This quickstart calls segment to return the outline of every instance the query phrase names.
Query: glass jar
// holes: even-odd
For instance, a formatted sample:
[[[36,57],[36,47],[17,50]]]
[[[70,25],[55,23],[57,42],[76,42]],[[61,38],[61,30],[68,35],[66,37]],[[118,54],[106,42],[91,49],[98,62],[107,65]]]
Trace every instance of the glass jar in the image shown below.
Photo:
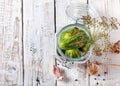
[[[66,12],[67,16],[73,19],[76,23],[72,24],[70,24],[62,28],[56,35],[56,49],[57,53],[59,56],[58,58],[63,61],[76,62],[83,63],[87,62],[90,58],[92,54],[92,52],[94,45],[90,45],[89,49],[88,50],[85,54],[80,56],[81,57],[75,58],[68,58],[70,57],[66,55],[62,50],[59,45],[60,37],[61,33],[62,33],[67,30],[71,28],[76,27],[81,30],[82,30],[86,33],[87,33],[89,37],[90,37],[90,36],[89,32],[87,28],[83,23],[81,19],[84,15],[85,16],[89,15],[93,18],[95,18],[100,19],[100,18],[96,11],[90,6],[87,4],[79,3],[77,4],[72,4],[68,6],[67,7]]]

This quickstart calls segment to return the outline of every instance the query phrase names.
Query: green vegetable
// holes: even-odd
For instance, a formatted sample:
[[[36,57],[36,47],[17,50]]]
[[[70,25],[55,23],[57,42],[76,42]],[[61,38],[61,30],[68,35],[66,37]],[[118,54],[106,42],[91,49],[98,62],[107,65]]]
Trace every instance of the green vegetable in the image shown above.
[[[59,43],[58,44],[60,48],[65,55],[70,58],[80,58],[81,57],[81,53],[83,52],[87,52],[91,44],[91,42],[89,41],[91,41],[89,33],[87,31],[80,29],[76,27],[72,27],[74,28],[71,28],[62,32],[60,35],[59,39]]]
[[[68,30],[67,30],[61,33],[59,42],[59,46],[62,50],[66,50],[80,48],[84,46],[89,40],[89,37],[85,31],[81,30],[76,27],[73,28]]]
[[[89,49],[91,45],[91,43],[89,42],[85,44],[85,45],[82,49],[83,52],[87,52]]]
[[[70,50],[66,50],[65,54],[69,57],[72,58],[79,58],[81,56],[80,53],[79,49],[72,49]]]

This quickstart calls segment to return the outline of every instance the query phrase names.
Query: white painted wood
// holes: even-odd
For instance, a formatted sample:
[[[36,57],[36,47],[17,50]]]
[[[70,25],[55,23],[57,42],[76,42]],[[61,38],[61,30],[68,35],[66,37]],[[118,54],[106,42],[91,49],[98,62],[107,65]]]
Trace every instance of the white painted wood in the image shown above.
[[[54,24],[54,0],[23,0],[23,12],[22,14],[21,11],[22,6],[20,5],[22,4],[21,0],[0,0],[0,86],[89,86],[89,78],[88,78],[86,69],[85,65],[75,64],[70,66],[70,69],[65,67],[58,61],[55,62],[56,53],[55,50],[55,36],[54,29],[55,31]],[[96,76],[91,76],[90,79],[90,85],[93,86],[98,82],[104,86],[109,86],[113,84],[115,84],[112,86],[119,86],[120,84],[119,75],[120,67],[102,66],[101,65],[100,77]],[[89,0],[90,4],[95,8],[100,15],[100,16],[115,17],[120,21],[120,1],[118,0]],[[81,2],[85,3],[88,1],[84,0],[55,0],[56,2],[56,30],[57,32],[63,27],[69,24],[74,23],[76,22],[66,16],[65,10],[68,4],[77,3]],[[97,60],[108,63],[114,63],[119,64],[120,62],[120,55],[109,54],[107,58],[101,57],[97,57],[90,60]],[[62,70],[65,77],[65,81],[56,81],[52,72],[52,67],[54,63]],[[116,31],[111,32],[111,42],[115,42],[119,40],[119,36],[120,30]],[[12,75],[11,73],[5,71],[11,68],[16,68],[17,72]],[[22,49],[22,35],[23,33],[24,39],[23,37],[24,43],[24,62],[23,62]],[[22,17],[21,16],[23,13],[23,19],[24,27],[22,28]],[[24,63],[24,73],[23,72],[23,64],[21,64]],[[107,71],[108,75],[103,74]],[[14,79],[13,81],[11,78],[12,76]],[[22,33],[22,29],[25,31]],[[98,80],[94,80],[95,77]],[[107,79],[104,82],[103,79]],[[23,78],[24,78],[24,82],[23,83]],[[37,81],[35,80],[38,79]]]
[[[119,75],[120,67],[103,66],[101,66],[101,67],[100,76],[91,76],[91,81],[90,79],[91,85],[91,86],[95,86],[95,85],[98,81],[99,85],[106,86],[119,86],[120,84],[119,76],[117,75]],[[102,16],[110,17],[114,17],[118,18],[119,23],[120,21],[120,1],[118,0],[100,0],[102,1],[94,0],[89,0],[90,3],[93,7],[94,5],[94,7],[101,17]],[[108,55],[106,58],[105,56],[99,57],[95,57],[92,59],[99,61],[109,63],[119,64],[120,62],[120,53],[119,55],[113,54],[108,54]],[[120,34],[120,29],[116,31],[112,31],[110,37],[111,35],[111,42],[113,42],[113,43],[119,40],[120,40],[120,36],[119,32]],[[107,74],[104,74],[104,72],[107,72]],[[96,78],[98,80],[93,80]],[[102,80],[105,79],[105,81]]]
[[[52,70],[53,68],[55,53],[55,43],[54,39],[55,35],[54,30],[54,0],[25,0],[23,1],[24,7],[24,28],[24,64],[25,68],[24,69],[25,73],[24,80],[24,86],[55,86],[55,81]],[[35,80],[38,79],[38,82]]]
[[[86,74],[86,69],[84,65],[76,64],[72,64],[70,67],[70,69],[63,66],[62,67],[62,62],[61,64],[58,60],[56,63],[58,67],[60,67],[63,72],[64,76],[65,76],[65,80],[63,81],[57,81],[57,86],[88,86],[88,76],[86,75],[87,73]],[[67,16],[65,10],[66,12],[66,7],[71,4],[78,3],[87,3],[87,0],[56,0],[56,28],[57,26],[56,30],[58,33],[60,29],[61,30],[64,26],[75,23],[76,22]]]
[[[22,15],[21,10],[21,0],[0,0],[0,86],[19,86],[17,85],[22,86],[23,84],[23,75],[22,58],[22,30],[21,13]],[[15,74],[14,72],[13,74],[14,70],[16,70]],[[7,70],[11,70],[11,72],[9,71]]]

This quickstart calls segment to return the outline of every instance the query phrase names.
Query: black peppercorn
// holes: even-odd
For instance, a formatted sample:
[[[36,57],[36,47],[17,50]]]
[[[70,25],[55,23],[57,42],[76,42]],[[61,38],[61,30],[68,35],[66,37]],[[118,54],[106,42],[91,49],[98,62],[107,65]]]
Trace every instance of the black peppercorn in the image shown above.
[[[107,72],[104,72],[104,74],[107,74]]]
[[[95,77],[94,80],[97,80]]]
[[[105,81],[105,79],[102,80]]]
[[[97,81],[96,85],[100,84],[98,83]]]
[[[78,81],[78,79],[75,79],[75,81]]]
[[[100,74],[97,75],[100,76]]]

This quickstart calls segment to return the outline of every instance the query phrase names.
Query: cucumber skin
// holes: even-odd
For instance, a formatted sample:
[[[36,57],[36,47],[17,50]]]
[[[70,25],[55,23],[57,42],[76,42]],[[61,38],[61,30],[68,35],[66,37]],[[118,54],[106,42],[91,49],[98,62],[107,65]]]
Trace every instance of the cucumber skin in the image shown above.
[[[70,58],[79,58],[81,56],[80,53],[79,49],[72,49],[70,50],[66,50],[65,55],[66,55]]]
[[[62,50],[67,50],[71,49],[82,48],[89,40],[89,38],[84,31],[80,30],[78,30],[78,32],[76,34],[72,35],[73,32],[71,32],[75,29],[74,28],[70,30],[68,30],[66,31],[61,33],[60,37],[59,46]],[[81,36],[82,36],[82,37],[81,38]],[[82,43],[82,44],[81,45],[81,43]]]

